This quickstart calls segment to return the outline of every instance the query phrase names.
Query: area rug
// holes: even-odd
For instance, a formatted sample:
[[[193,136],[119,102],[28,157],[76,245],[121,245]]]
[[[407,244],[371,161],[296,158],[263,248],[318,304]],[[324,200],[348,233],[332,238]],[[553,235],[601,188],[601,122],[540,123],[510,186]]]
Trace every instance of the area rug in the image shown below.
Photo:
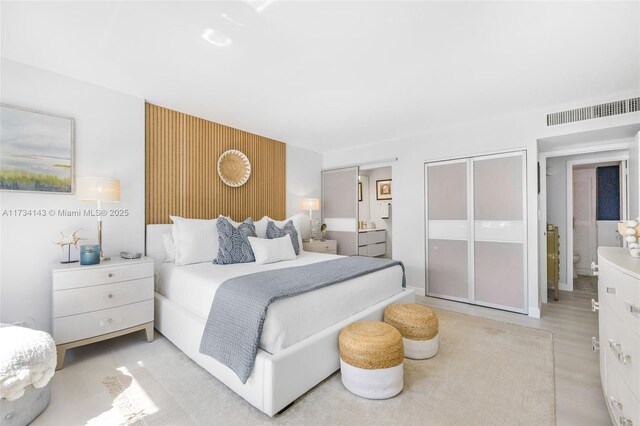
[[[128,338],[126,347],[103,341],[104,348],[136,384],[137,391],[131,388],[126,390],[127,406],[140,407],[145,414],[143,420],[136,415],[129,418],[134,423],[159,424],[234,425],[260,424],[394,425],[402,424],[441,425],[555,425],[554,368],[552,335],[548,332],[436,309],[440,319],[440,350],[435,358],[423,361],[405,360],[404,389],[396,398],[379,401],[362,399],[350,393],[342,385],[339,372],[335,373],[299,399],[280,415],[270,418],[253,407],[192,361],[161,335],[150,345],[132,337]],[[84,369],[94,375],[99,387],[106,389],[101,382],[113,375],[113,371],[97,371],[91,368],[95,358],[79,356]],[[110,388],[110,395],[115,405],[121,405],[117,399],[122,397],[123,390]],[[75,366],[73,362],[59,373],[71,374]]]

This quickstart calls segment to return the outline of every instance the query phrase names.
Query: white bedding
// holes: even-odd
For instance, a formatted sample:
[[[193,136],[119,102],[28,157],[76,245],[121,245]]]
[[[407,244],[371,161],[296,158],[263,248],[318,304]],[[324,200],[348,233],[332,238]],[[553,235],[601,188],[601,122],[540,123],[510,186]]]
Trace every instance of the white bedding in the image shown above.
[[[402,270],[400,266],[395,266],[371,274],[294,297],[277,301],[270,306],[264,324],[260,348],[270,353],[274,354],[336,323],[402,291]],[[201,318],[204,323],[208,316],[213,298],[219,285],[227,279],[256,272],[297,266],[339,258],[340,256],[307,252],[301,252],[297,259],[272,264],[258,265],[252,263],[225,265],[215,265],[209,262],[182,266],[178,266],[174,263],[163,263],[158,267],[156,280],[156,291]]]

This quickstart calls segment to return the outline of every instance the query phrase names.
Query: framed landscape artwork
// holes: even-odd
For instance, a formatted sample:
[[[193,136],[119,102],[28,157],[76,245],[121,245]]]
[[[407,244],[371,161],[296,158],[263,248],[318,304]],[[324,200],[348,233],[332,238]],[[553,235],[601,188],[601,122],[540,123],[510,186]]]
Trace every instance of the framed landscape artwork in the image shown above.
[[[58,193],[73,194],[74,184],[74,119],[52,115],[6,105],[0,105],[0,190]]]

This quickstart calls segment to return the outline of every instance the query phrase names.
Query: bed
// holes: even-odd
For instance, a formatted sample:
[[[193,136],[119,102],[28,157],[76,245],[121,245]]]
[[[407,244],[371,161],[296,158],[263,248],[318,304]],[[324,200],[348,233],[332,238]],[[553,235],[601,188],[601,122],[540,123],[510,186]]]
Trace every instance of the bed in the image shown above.
[[[324,379],[339,369],[337,338],[341,329],[348,324],[363,319],[382,319],[384,308],[392,303],[413,302],[413,291],[402,288],[402,268],[397,266],[307,293],[275,302],[269,307],[253,371],[244,385],[232,370],[210,357],[199,352],[199,345],[215,292],[220,284],[230,278],[250,273],[330,260],[340,256],[316,253],[302,252],[296,260],[264,265],[248,264],[214,265],[209,262],[182,266],[164,262],[165,256],[163,234],[171,232],[171,225],[147,225],[147,255],[156,261],[155,327],[188,356],[248,402],[268,415],[273,416]]]

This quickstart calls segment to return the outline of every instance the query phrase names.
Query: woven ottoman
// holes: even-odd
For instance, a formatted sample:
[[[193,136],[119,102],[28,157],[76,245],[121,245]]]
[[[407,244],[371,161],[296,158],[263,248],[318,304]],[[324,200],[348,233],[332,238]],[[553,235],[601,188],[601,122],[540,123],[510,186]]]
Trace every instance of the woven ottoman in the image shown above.
[[[367,399],[386,399],[397,395],[403,388],[403,360],[404,356],[402,336],[395,328],[382,322],[366,320],[354,323],[344,328],[339,335],[339,347],[342,382],[347,389],[354,394]]]
[[[412,359],[425,359],[430,358],[436,355],[439,347],[439,323],[436,314],[428,307],[418,304],[392,304],[385,309],[384,316],[384,321],[398,330],[403,338],[405,357]]]

